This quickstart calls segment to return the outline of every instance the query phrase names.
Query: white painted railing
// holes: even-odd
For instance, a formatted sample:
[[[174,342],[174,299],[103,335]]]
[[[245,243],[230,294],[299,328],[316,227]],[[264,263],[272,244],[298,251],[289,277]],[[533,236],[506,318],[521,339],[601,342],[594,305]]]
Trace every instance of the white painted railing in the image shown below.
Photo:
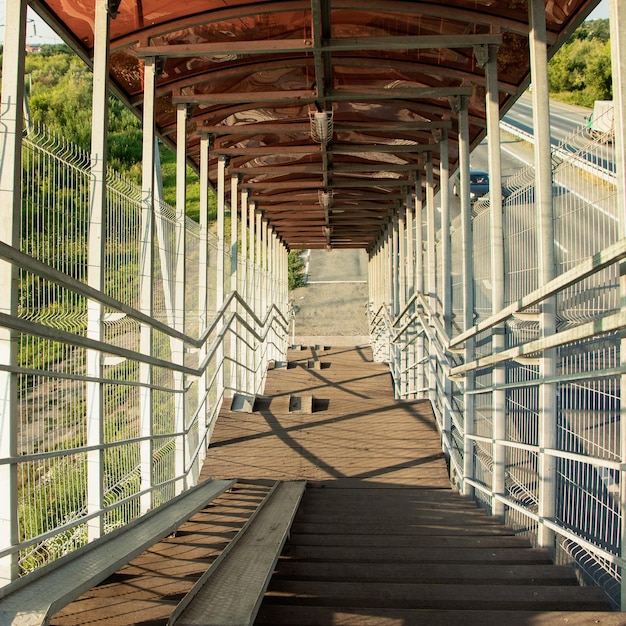
[[[533,204],[532,175],[523,175],[504,205],[505,307],[493,313],[489,201],[474,204],[470,246],[473,250],[473,325],[464,330],[461,227],[452,222],[451,277],[452,318],[445,320],[440,299],[419,289],[406,293],[390,282],[385,247],[372,261],[370,322],[375,359],[389,363],[398,398],[431,400],[454,485],[537,544],[552,549],[558,563],[574,563],[584,580],[602,585],[618,608],[625,591],[622,577],[624,541],[624,434],[621,425],[621,390],[626,372],[620,353],[626,318],[620,288],[620,268],[626,257],[626,240],[620,238],[615,185],[581,172],[575,159],[554,161],[555,253],[558,277],[542,286],[537,279],[537,225]],[[435,247],[436,264],[430,262],[419,241],[414,262],[418,279],[410,285],[444,285],[441,243]],[[544,303],[555,303],[556,332],[543,333],[541,314]],[[415,230],[390,235],[420,240],[423,227],[419,213]],[[542,362],[554,358],[554,374],[542,375]],[[393,301],[395,295],[406,302],[401,311]],[[593,141],[587,149],[601,151],[606,148]],[[546,408],[544,397],[552,398],[554,408]],[[430,266],[436,273],[434,280],[427,275]]]
[[[142,240],[142,213],[141,190],[116,175],[109,176],[103,260],[104,292],[92,288],[86,282],[89,239],[88,195],[91,174],[89,156],[46,132],[33,130],[24,142],[23,197],[20,249],[0,243],[0,260],[16,268],[19,293],[18,316],[0,314],[0,326],[12,336],[17,350],[13,361],[0,364],[7,386],[0,389],[0,405],[7,408],[1,436],[11,438],[12,454],[0,459],[12,480],[3,486],[2,515],[14,531],[0,539],[0,564],[5,591],[15,579],[33,573],[99,535],[106,534],[174,497],[197,482],[220,406],[236,392],[254,394],[262,391],[268,361],[284,358],[289,332],[286,273],[276,266],[271,274],[268,260],[247,250],[240,253],[238,262],[248,278],[231,292],[231,263],[226,258],[224,276],[217,275],[217,253],[225,248],[204,226],[185,218],[183,224],[167,204],[155,203],[153,241]],[[145,254],[151,255],[151,313],[142,304],[140,267]],[[90,302],[102,309],[100,340],[87,333]],[[101,375],[93,375],[86,366],[90,353],[101,364]],[[217,307],[217,282],[226,284],[224,303]],[[185,232],[183,249],[177,242],[181,227]]]

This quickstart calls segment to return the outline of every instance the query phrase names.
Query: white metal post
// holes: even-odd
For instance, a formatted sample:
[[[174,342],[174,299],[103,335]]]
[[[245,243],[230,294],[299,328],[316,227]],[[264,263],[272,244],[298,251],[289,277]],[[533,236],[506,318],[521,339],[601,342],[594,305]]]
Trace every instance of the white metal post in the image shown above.
[[[610,13],[612,68],[614,114],[614,146],[616,166],[617,205],[620,218],[620,238],[626,237],[626,143],[624,136],[626,129],[626,8],[622,0],[610,0]],[[626,463],[626,384],[626,373],[620,376],[620,419],[621,457],[622,465]],[[621,303],[626,302],[626,262],[621,262],[620,267],[620,283]],[[621,501],[620,511],[626,511],[626,475],[622,470],[620,479]],[[621,583],[621,611],[626,610],[626,578],[622,570]],[[626,524],[621,523],[621,557],[626,559]],[[620,363],[623,369],[626,365],[626,338],[622,338],[620,346]]]
[[[415,229],[415,256],[414,287],[415,293],[420,295],[424,293],[424,257],[423,234],[423,205],[422,172],[417,170],[416,175],[414,191]],[[425,350],[424,333],[420,332],[416,340],[416,358],[417,362],[416,373],[416,381],[415,385],[417,397],[422,399],[427,397],[425,390],[425,371],[424,364]]]
[[[404,204],[400,208],[398,214],[398,226],[397,230],[398,246],[398,281],[399,285],[398,302],[399,313],[403,311],[406,305],[407,300],[406,296],[407,292],[406,269],[406,208]],[[407,393],[407,377],[406,366],[407,348],[406,333],[402,338],[398,348],[399,352],[398,356],[399,392],[399,397],[405,400]],[[399,326],[404,325],[404,319]]]
[[[241,277],[241,294],[244,301],[248,303],[248,282],[249,278],[248,265],[248,216],[249,194],[248,189],[243,188],[241,194],[241,235],[240,240],[242,264],[240,269]],[[246,342],[241,344],[243,354],[242,361],[242,372],[241,387],[243,391],[249,392],[249,383],[250,351],[248,345],[251,339],[247,330],[243,330],[243,335]],[[249,321],[248,313],[244,310],[242,313],[244,320]]]
[[[208,310],[208,267],[209,263],[208,236],[209,186],[209,154],[210,138],[204,133],[200,139],[200,170],[199,174],[200,190],[200,245],[198,262],[199,268],[199,289],[198,298],[199,332],[202,333],[207,327],[209,319]],[[207,417],[209,409],[209,378],[208,373],[205,369],[198,382],[199,387],[198,392],[199,411],[198,420],[198,431],[201,437],[205,435],[207,427]],[[200,441],[199,464],[202,464],[206,456],[208,441]],[[205,342],[199,349],[199,363],[203,363],[207,353],[207,346]]]
[[[140,261],[140,311],[148,316],[153,316],[154,217],[155,153],[156,148],[155,133],[155,115],[156,57],[148,57],[144,61],[143,137],[142,158],[142,191]],[[152,468],[152,407],[153,401],[152,386],[152,367],[146,363],[139,363],[140,395],[140,427],[142,440],[140,446],[141,484],[142,495],[141,500],[141,513],[145,513],[152,508],[153,502],[151,488],[153,483]],[[153,355],[153,336],[152,327],[147,324],[140,324],[140,351],[146,355]]]
[[[176,168],[176,219],[175,234],[176,240],[174,249],[176,268],[174,288],[174,325],[177,330],[185,332],[186,239],[186,213],[187,185],[186,176],[187,106],[179,103],[176,114],[177,123]],[[176,437],[175,452],[175,474],[178,478],[184,475],[186,463],[186,436],[182,434],[186,429],[185,410],[185,375],[179,372],[173,372],[175,394],[174,406],[175,432],[182,433]],[[171,339],[172,362],[184,366],[184,342],[179,339]],[[177,480],[175,484],[175,494],[181,493],[186,487],[186,480]]]
[[[216,266],[217,280],[216,303],[216,310],[220,309],[224,303],[225,299],[224,289],[225,283],[225,171],[227,163],[226,157],[220,155],[218,159],[217,192],[217,261]],[[224,359],[225,349],[223,340],[216,351],[216,365],[218,372],[216,377],[217,393],[218,398],[223,398],[225,377],[224,372],[225,364]],[[221,333],[224,327],[224,318],[222,316],[217,325],[217,333]]]
[[[261,303],[262,301],[261,309],[263,316],[266,314],[268,306],[267,290],[268,282],[268,223],[266,219],[263,219],[261,223],[261,255],[260,259],[261,263]]]
[[[447,129],[443,129],[436,134],[440,148],[440,194],[441,219],[440,270],[441,284],[440,289],[442,320],[443,327],[448,338],[452,337],[452,262],[450,220],[450,197],[449,188],[450,184],[449,167],[449,139]],[[452,418],[446,402],[441,405],[442,418],[442,430],[449,438],[452,428]],[[442,382],[444,393],[448,399],[452,397],[452,385],[450,380],[446,375]]]
[[[414,272],[415,268],[414,253],[415,222],[414,215],[414,206],[411,193],[408,191],[405,199],[406,211],[406,231],[407,233],[406,268],[407,297],[410,301],[414,294]],[[417,322],[414,321],[411,325],[407,339],[409,343],[407,353],[407,362],[408,370],[406,373],[408,398],[416,398],[416,382],[415,378],[416,370],[415,364],[416,354],[416,336]],[[410,313],[413,314],[417,311],[415,302],[410,308]]]
[[[489,197],[491,216],[491,261],[492,313],[496,314],[505,307],[505,282],[503,212],[502,178],[499,115],[499,95],[497,61],[498,46],[493,45],[484,47],[485,74],[486,78],[486,112],[490,185]],[[506,438],[506,392],[501,387],[506,383],[506,368],[504,362],[493,366],[492,383],[496,388],[492,394],[493,461],[492,478],[492,489],[495,494],[505,496],[506,448],[500,442]],[[492,350],[495,354],[505,349],[505,325],[499,325],[492,330]],[[492,498],[492,515],[504,517],[505,507],[499,499]]]
[[[91,175],[89,205],[89,228],[87,257],[89,286],[101,292],[104,285],[104,275],[107,192],[106,185],[107,163],[108,90],[109,29],[108,0],[98,0],[95,4],[93,79],[92,90]],[[103,379],[102,354],[96,350],[86,350],[86,370],[91,380],[86,383],[87,418],[87,444],[91,450],[87,453],[87,509],[89,514],[98,514],[103,508],[103,431],[104,411],[102,382],[95,382]],[[97,301],[87,300],[87,337],[97,341],[104,341],[103,306]],[[99,538],[104,532],[102,515],[97,515],[88,521],[88,537],[90,541]]]
[[[442,129],[438,135],[440,150],[440,188],[441,222],[441,294],[443,325],[448,336],[451,337],[452,321],[452,298],[451,277],[452,273],[451,254],[450,211],[449,176],[449,142],[447,129]]]
[[[252,207],[250,216],[251,258],[251,263],[253,274],[253,283],[251,286],[250,304],[257,318],[261,318],[260,277],[260,226],[261,222],[260,213],[255,202]],[[252,365],[254,369],[254,394],[259,392],[260,363],[261,347],[259,341],[253,337],[254,348]],[[255,321],[253,325],[257,332],[260,332],[260,327]]]
[[[0,241],[16,249],[20,248],[19,232],[21,217],[22,175],[22,144],[25,48],[26,40],[26,21],[27,5],[25,0],[13,0],[6,5],[0,116],[0,139],[3,149],[0,167]],[[7,370],[0,369],[0,452],[2,458],[16,459],[18,422],[17,399],[17,375]],[[19,539],[17,512],[18,502],[17,463],[0,465],[0,483],[3,488],[3,496],[0,500],[0,549],[5,550],[18,543]],[[17,318],[18,308],[18,268],[6,261],[0,259],[0,312]],[[17,335],[13,332],[0,327],[0,364],[9,368],[17,366]],[[0,587],[18,578],[18,554],[12,553],[0,558]]]
[[[390,231],[391,269],[391,286],[392,320],[395,321],[400,309],[400,289],[399,266],[399,217],[397,209],[393,214]],[[395,367],[399,366],[396,361]],[[400,381],[395,380],[396,384]]]
[[[468,105],[466,97],[460,97],[458,110],[459,122],[459,156],[462,246],[462,259],[463,329],[467,330],[474,325],[474,288],[473,265],[473,242],[469,176],[469,128]],[[462,486],[464,495],[473,497],[473,489],[465,480],[474,478],[474,460],[473,441],[467,437],[474,433],[474,396],[467,393],[464,396],[464,456]],[[468,339],[465,343],[464,357],[466,362],[471,362],[474,357],[474,339]],[[465,392],[472,391],[475,385],[473,372],[468,372],[465,378]]]
[[[257,302],[256,309],[257,316],[262,317],[263,300],[262,295],[263,274],[262,253],[262,214],[255,205],[255,263],[257,279],[255,285],[255,290],[257,295],[256,302]]]
[[[434,319],[437,314],[438,307],[436,289],[435,219],[433,157],[432,152],[428,152],[426,156],[425,170],[426,176],[426,235],[427,261],[425,278],[430,312],[430,325],[434,326]],[[435,406],[437,402],[436,392],[437,388],[437,350],[432,343],[429,347],[429,362],[427,375],[428,397]]]
[[[231,175],[231,182],[230,212],[231,220],[231,256],[230,279],[230,287],[232,293],[238,291],[238,201],[239,191],[238,187],[239,179],[238,175]],[[238,356],[239,347],[237,336],[239,326],[236,320],[234,320],[231,330],[230,352],[231,358],[230,370],[231,374],[230,379],[230,386],[233,393],[241,388],[239,383],[241,363]],[[231,312],[236,314],[238,307],[237,300],[233,298],[231,306]]]
[[[535,203],[537,214],[539,249],[539,284],[546,284],[555,277],[554,223],[552,180],[551,144],[547,46],[545,7],[544,0],[529,0],[530,44],[530,59],[532,88],[535,173]],[[553,520],[556,510],[556,470],[554,457],[539,451],[539,531],[538,544],[553,551],[555,536],[554,532],[541,522],[545,519]],[[539,386],[539,444],[540,450],[556,448],[556,384],[542,382]],[[556,300],[552,297],[544,301],[541,307],[540,320],[540,333],[545,338],[556,332]],[[556,349],[545,350],[540,359],[540,379],[556,376]]]

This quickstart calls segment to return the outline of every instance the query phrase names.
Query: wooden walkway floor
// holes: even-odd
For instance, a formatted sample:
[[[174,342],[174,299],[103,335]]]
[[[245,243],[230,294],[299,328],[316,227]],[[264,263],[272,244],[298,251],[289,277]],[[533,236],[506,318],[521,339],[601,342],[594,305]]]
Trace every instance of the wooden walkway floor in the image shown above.
[[[390,374],[387,365],[371,363],[371,349],[333,347],[329,349],[289,351],[289,368],[270,371],[265,388],[265,398],[260,400],[254,413],[239,413],[222,410],[203,471],[202,478],[232,477],[254,479],[363,482],[369,485],[449,488],[450,484],[431,408],[429,402],[403,402],[394,400]],[[313,397],[313,413],[289,412],[290,396]],[[316,359],[320,369],[308,368]]]
[[[251,413],[221,410],[200,480],[238,478],[238,486],[211,503],[171,536],[152,547],[101,584],[52,617],[53,626],[87,626],[165,625],[178,603],[250,517],[270,488],[271,481],[307,480],[308,486],[255,622],[259,625],[322,626],[500,626],[550,626],[555,623],[610,626],[622,625],[621,614],[612,613],[601,589],[578,586],[573,569],[553,566],[548,552],[535,549],[524,539],[451,490],[430,403],[394,401],[388,367],[372,363],[370,349],[337,347],[289,352],[290,366],[270,371],[264,395]],[[311,413],[289,410],[311,404]]]

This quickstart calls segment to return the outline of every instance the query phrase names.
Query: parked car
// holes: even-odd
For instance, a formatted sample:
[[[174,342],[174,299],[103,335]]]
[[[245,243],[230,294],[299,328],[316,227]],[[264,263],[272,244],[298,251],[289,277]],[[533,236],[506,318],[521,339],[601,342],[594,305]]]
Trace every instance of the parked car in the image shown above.
[[[472,203],[488,193],[489,191],[489,175],[487,171],[479,170],[470,170],[470,199]],[[460,194],[460,183],[457,178],[453,187],[453,192],[456,197]]]

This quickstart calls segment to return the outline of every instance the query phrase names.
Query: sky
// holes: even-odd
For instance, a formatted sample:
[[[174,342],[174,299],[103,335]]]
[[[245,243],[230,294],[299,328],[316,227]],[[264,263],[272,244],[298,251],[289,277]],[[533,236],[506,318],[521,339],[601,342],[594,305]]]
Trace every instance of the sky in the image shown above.
[[[60,43],[61,41],[42,19],[37,16],[33,11],[29,9],[28,17],[29,21],[27,27],[27,41],[29,44]],[[590,19],[595,19],[608,18],[609,10],[609,0],[603,0],[590,16]],[[4,42],[4,22],[6,2],[12,0],[0,0],[0,43]]]

